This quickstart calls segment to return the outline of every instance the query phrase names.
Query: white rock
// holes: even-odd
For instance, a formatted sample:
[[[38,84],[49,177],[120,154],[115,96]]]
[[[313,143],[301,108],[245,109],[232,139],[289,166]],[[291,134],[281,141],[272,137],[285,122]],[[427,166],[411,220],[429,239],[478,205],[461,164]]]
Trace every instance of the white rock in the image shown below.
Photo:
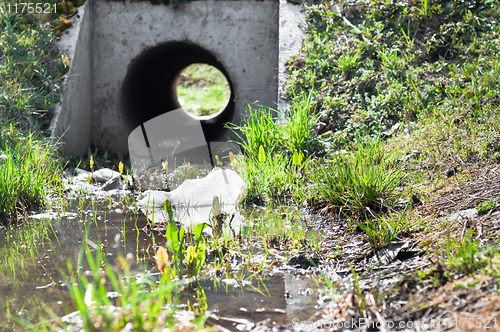
[[[246,187],[245,183],[237,173],[232,170],[224,169],[216,167],[206,177],[199,179],[190,179],[186,180],[177,188],[170,192],[149,190],[141,194],[138,198],[138,206],[152,208],[153,206],[162,207],[165,201],[169,200],[173,206],[182,204],[185,205],[212,205],[213,199],[216,195],[222,204],[235,204],[241,192]]]
[[[112,170],[108,168],[103,168],[92,173],[92,178],[96,181],[102,183],[104,183],[113,178],[121,176],[120,175],[120,173]]]
[[[216,195],[221,205],[221,212],[226,214],[226,218],[224,224],[230,228],[221,228],[219,231],[224,232],[230,232],[231,228],[234,232],[238,232],[244,221],[236,208],[236,202],[244,198],[245,188],[245,182],[241,179],[237,173],[232,170],[223,170],[220,168],[216,168],[204,178],[200,179],[186,180],[177,188],[171,192],[157,191],[150,190],[145,192],[139,196],[137,204],[150,221],[156,224],[169,221],[168,213],[163,208],[164,203],[167,199],[173,204],[173,218],[184,226],[190,228],[200,223],[212,223],[210,218],[213,214],[213,200]],[[208,226],[203,232],[210,234],[211,230]]]

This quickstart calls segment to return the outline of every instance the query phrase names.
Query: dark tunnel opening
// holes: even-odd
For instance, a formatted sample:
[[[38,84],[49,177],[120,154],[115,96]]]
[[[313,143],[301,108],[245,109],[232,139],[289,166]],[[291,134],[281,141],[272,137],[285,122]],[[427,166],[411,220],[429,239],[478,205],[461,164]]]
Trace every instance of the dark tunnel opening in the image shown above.
[[[170,42],[150,48],[134,59],[130,65],[121,90],[121,107],[128,131],[127,135],[140,125],[149,120],[165,113],[182,107],[177,99],[177,86],[178,78],[184,68],[195,63],[207,64],[215,67],[224,74],[229,84],[231,95],[228,103],[224,110],[213,118],[200,120],[206,141],[226,141],[228,134],[225,124],[233,119],[235,109],[234,94],[232,83],[225,69],[213,54],[194,44],[186,42]]]

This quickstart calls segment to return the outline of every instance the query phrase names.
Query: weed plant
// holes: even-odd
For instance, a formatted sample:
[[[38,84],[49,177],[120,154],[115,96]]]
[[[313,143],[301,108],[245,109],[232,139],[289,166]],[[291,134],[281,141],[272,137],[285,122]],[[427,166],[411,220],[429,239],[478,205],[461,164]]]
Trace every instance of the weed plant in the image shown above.
[[[496,208],[498,203],[497,202],[497,201],[492,200],[490,201],[486,201],[480,204],[475,208],[479,215],[485,214]]]
[[[177,227],[173,217],[173,213],[170,201],[166,200],[164,204],[164,210],[167,212],[169,221],[165,235],[167,242],[167,251],[161,246],[157,253],[162,254],[163,258],[157,258],[157,263],[161,273],[170,278],[177,276],[180,281],[184,276],[184,260],[186,259],[187,266],[186,270],[188,278],[196,277],[201,271],[202,266],[205,264],[205,254],[206,248],[204,243],[201,243],[203,239],[202,232],[207,225],[202,223],[193,228],[193,238],[195,245],[186,246],[187,237],[183,226]],[[168,262],[168,252],[171,252],[172,258],[171,266],[164,267]]]

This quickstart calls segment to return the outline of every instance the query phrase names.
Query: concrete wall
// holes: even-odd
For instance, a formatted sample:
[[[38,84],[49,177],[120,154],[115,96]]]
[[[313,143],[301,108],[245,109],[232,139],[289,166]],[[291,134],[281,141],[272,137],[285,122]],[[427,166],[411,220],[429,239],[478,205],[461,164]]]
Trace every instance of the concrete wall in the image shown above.
[[[56,107],[54,117],[51,124],[52,136],[61,137],[65,144],[64,149],[71,154],[82,154],[86,152],[91,142],[91,126],[93,93],[92,76],[92,56],[91,52],[92,34],[92,15],[89,13],[91,4],[87,3],[86,5],[79,8],[78,16],[72,18],[73,27],[65,32],[65,36],[58,44],[59,50],[68,56],[71,65],[69,71],[65,76],[63,83],[63,94],[61,100]]]
[[[289,102],[283,98],[286,79],[291,73],[285,65],[286,60],[299,54],[303,41],[306,36],[306,33],[304,29],[305,23],[305,10],[303,6],[295,5],[284,0],[280,0],[280,16],[279,39],[279,71],[278,110],[283,111],[289,106]]]
[[[279,34],[279,0],[221,1],[208,0],[183,3],[178,6],[153,5],[149,2],[94,0],[87,0],[87,12],[83,17],[71,70],[68,76],[61,106],[62,110],[53,124],[54,135],[60,135],[71,124],[70,128],[64,139],[67,151],[73,153],[83,153],[91,142],[100,148],[120,153],[128,153],[127,138],[131,130],[126,124],[127,115],[122,104],[123,84],[128,71],[135,60],[148,50],[169,42],[188,42],[196,45],[212,54],[225,70],[233,89],[234,110],[229,121],[239,123],[241,116],[247,112],[247,104],[277,107]],[[159,114],[151,114],[151,118]]]

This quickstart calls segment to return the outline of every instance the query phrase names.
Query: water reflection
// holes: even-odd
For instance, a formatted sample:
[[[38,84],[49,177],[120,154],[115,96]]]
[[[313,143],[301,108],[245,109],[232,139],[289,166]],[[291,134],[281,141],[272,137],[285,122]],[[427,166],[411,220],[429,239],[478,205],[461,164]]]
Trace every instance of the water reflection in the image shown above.
[[[302,321],[310,318],[317,311],[313,308],[317,303],[317,295],[316,291],[318,287],[311,276],[304,276],[278,273],[264,276],[261,280],[253,281],[251,285],[233,285],[230,281],[222,282],[217,288],[213,286],[213,282],[207,281],[203,286],[207,297],[208,309],[213,310],[215,315],[218,319],[211,320],[228,329],[233,330],[239,325],[239,330],[246,330],[242,327],[249,328],[260,322],[267,320],[269,325],[292,325],[295,318]]]
[[[174,219],[180,222],[184,227],[191,228],[200,223],[205,223],[209,224],[212,222],[211,218],[223,215],[230,216],[231,225],[238,231],[242,223],[242,219],[239,212],[235,207],[244,200],[245,187],[245,183],[236,172],[230,169],[225,169],[216,167],[206,176],[199,179],[190,179],[186,180],[177,188],[170,192],[154,190],[149,190],[141,194],[138,198],[138,205],[143,213],[155,224],[165,223],[169,221],[168,213],[164,209],[164,203],[168,200],[174,208]]]
[[[15,329],[13,322],[7,319],[7,303],[11,315],[35,323],[39,322],[39,316],[48,317],[45,309],[50,309],[61,318],[74,310],[68,290],[64,283],[64,276],[68,269],[68,261],[77,270],[87,277],[88,263],[79,257],[81,249],[93,251],[103,249],[111,265],[115,265],[120,255],[127,256],[130,252],[135,273],[159,274],[154,262],[154,248],[165,241],[161,234],[150,227],[150,222],[143,214],[119,213],[96,207],[92,212],[88,211],[74,219],[64,217],[59,220],[46,221],[47,229],[46,236],[40,238],[32,262],[29,248],[20,248],[17,254],[24,257],[24,266],[16,265],[16,275],[11,274],[5,261],[0,262],[2,270],[0,277],[0,330],[10,331]],[[200,281],[200,287],[204,290],[208,310],[214,310],[213,323],[234,330],[239,323],[241,328],[269,319],[269,324],[292,324],[292,318],[307,319],[315,312],[317,297],[316,292],[304,292],[307,288],[316,289],[313,279],[274,271],[273,274],[264,274],[261,280],[255,278],[249,283],[238,282],[230,277],[218,282],[208,278]],[[244,218],[240,213],[233,221],[233,225],[241,228],[241,233],[251,237],[255,235],[255,222],[259,223],[260,213],[243,211]],[[282,216],[278,214],[266,219],[265,229],[279,232],[281,228]],[[193,302],[198,295],[187,287],[182,293],[181,303]],[[0,236],[0,249],[4,252],[16,245],[6,240],[5,236]],[[192,219],[198,218],[194,211],[184,212]],[[207,210],[199,210],[200,215],[205,214]],[[75,204],[71,210],[79,211]],[[180,213],[178,216],[181,220],[185,216]],[[17,241],[22,241],[24,237],[19,237]],[[288,299],[283,295],[288,292]],[[138,263],[146,263],[145,267]],[[13,239],[17,235],[12,233]]]

